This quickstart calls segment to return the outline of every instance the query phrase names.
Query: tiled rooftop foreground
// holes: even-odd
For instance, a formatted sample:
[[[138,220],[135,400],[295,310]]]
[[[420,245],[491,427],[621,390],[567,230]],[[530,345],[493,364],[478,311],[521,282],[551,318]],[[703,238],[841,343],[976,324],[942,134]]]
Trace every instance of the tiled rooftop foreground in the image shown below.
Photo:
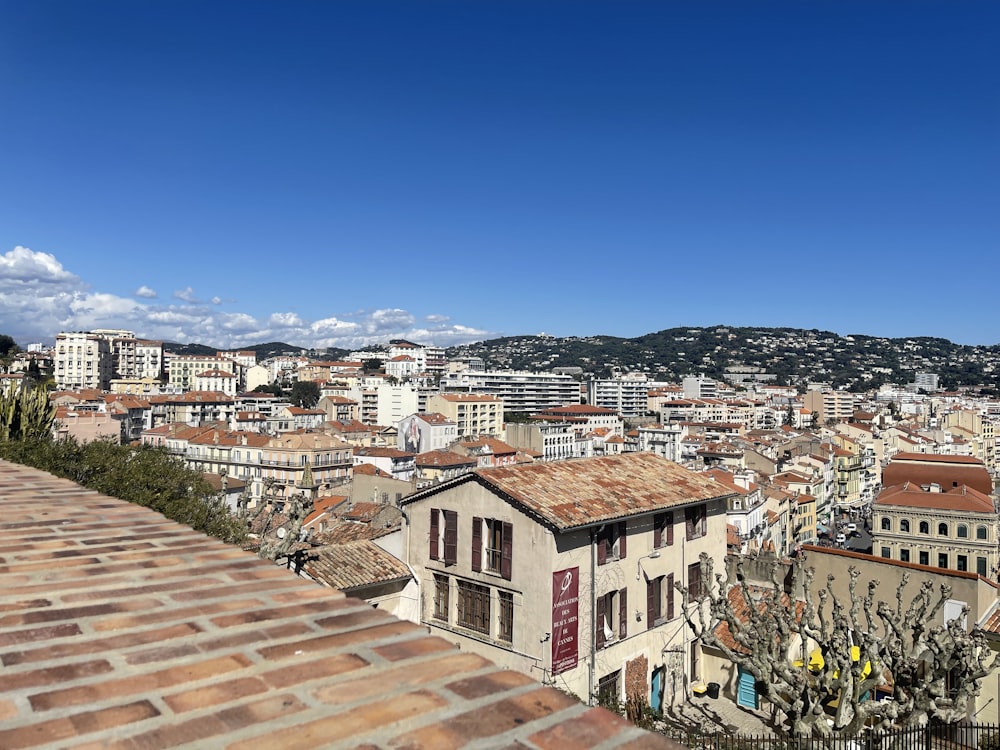
[[[37,470],[0,461],[0,748],[294,748],[609,748],[679,748],[665,738],[641,731],[611,712],[589,707],[520,673],[508,671],[356,600],[163,518],[159,514],[94,492]]]

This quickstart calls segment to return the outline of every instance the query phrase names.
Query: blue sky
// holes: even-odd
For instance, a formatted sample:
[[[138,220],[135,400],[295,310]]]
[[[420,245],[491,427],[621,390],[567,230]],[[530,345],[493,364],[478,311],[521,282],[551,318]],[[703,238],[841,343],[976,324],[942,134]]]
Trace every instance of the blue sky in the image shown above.
[[[0,11],[0,330],[22,343],[51,341],[57,331],[123,326],[143,337],[233,347],[277,339],[301,346],[356,347],[397,337],[443,345],[516,334],[635,336],[676,326],[729,325],[787,326],[890,336],[939,336],[970,344],[1000,344],[997,300],[1000,176],[1000,6],[995,1],[577,2],[469,0],[465,2],[209,2],[8,0]]]

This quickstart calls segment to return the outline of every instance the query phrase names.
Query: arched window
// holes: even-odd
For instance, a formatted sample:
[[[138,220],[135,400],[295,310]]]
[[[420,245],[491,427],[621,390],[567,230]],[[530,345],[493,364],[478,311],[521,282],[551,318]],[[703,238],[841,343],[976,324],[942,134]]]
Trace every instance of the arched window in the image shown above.
[[[968,538],[969,534],[968,530],[968,526],[964,524],[959,524],[956,528],[956,536],[959,538]]]
[[[910,523],[909,519],[902,519],[900,522],[900,531],[906,533],[910,533]]]
[[[929,534],[929,523],[925,521],[919,521],[919,533],[924,534]]]
[[[886,531],[891,531],[891,519],[888,517],[881,517],[881,530]]]
[[[941,536],[947,536],[949,532],[948,531],[948,526],[946,522],[942,522],[938,524],[938,528],[937,533]]]
[[[987,527],[982,525],[977,526],[976,532],[976,536],[978,540],[986,540],[988,537]]]

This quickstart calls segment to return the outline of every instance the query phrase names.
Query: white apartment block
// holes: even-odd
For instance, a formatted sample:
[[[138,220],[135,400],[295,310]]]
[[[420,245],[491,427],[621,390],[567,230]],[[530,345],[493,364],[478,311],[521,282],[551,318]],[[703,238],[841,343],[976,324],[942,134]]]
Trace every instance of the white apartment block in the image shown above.
[[[109,388],[113,372],[113,363],[111,353],[111,340],[101,335],[91,332],[62,332],[57,334],[54,353],[54,374],[57,390],[78,390],[86,388],[105,390]]]
[[[822,389],[820,390],[810,390],[803,396],[803,404],[804,408],[817,414],[821,425],[831,420],[838,421],[847,421],[854,413],[858,396],[850,392],[830,389]]]
[[[479,372],[469,370],[443,374],[440,386],[441,392],[463,392],[495,396],[503,401],[505,410],[511,413],[532,414],[551,408],[573,403],[580,403],[580,384],[569,375],[520,371],[485,371]]]
[[[197,376],[206,372],[218,370],[237,375],[238,365],[233,359],[218,356],[190,355],[171,353],[168,365],[168,382],[185,391],[190,390],[197,390],[196,381]]]
[[[718,397],[718,383],[713,379],[701,376],[690,376],[683,378],[682,385],[685,398],[693,399],[713,399]]]
[[[644,416],[647,412],[648,403],[649,383],[645,375],[639,374],[610,379],[593,379],[587,382],[587,398],[588,404],[613,410],[625,418]]]

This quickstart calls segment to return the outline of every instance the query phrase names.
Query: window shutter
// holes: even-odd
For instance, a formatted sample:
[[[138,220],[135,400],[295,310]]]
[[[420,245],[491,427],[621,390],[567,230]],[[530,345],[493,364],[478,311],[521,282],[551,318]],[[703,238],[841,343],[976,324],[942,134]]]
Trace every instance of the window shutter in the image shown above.
[[[674,542],[674,516],[673,512],[668,512],[666,515],[666,545],[671,546]]]
[[[692,540],[695,536],[694,516],[693,511],[690,507],[685,510],[685,516],[686,538],[688,540]]]
[[[674,619],[674,576],[671,572],[666,578],[667,593],[666,598],[667,599],[666,606],[666,615],[667,619]]]
[[[653,580],[647,580],[646,587],[647,611],[646,616],[647,626],[647,630],[653,628],[656,617],[656,600],[657,596],[656,587],[657,578]]]
[[[430,537],[429,558],[433,560],[439,560],[439,555],[438,545],[439,539],[439,513],[438,509],[430,509]]]
[[[626,529],[626,522],[621,522],[618,524],[619,544],[619,559],[626,559],[626,542],[627,538]]]
[[[472,523],[472,539],[471,560],[472,570],[476,572],[480,572],[482,568],[482,554],[483,550],[482,533],[482,518],[478,517],[474,517]]]
[[[654,514],[654,540],[653,545],[655,549],[662,546],[665,514]]]
[[[603,565],[607,563],[608,545],[608,541],[605,533],[601,532],[598,536],[597,541],[597,561],[598,565]]]
[[[707,532],[707,507],[702,505],[699,509],[699,536],[705,536]]]
[[[606,596],[601,596],[596,599],[597,608],[597,612],[595,620],[595,637],[597,649],[602,649],[605,644],[605,630],[604,632],[606,617]]]
[[[619,591],[619,637],[624,640],[627,636],[628,611],[627,604],[627,589],[624,588]]]
[[[688,573],[688,590],[692,598],[701,598],[702,594],[702,589],[701,568],[699,563],[689,564]]]
[[[504,522],[502,526],[501,574],[505,580],[511,580],[512,574],[512,524]]]
[[[445,540],[444,561],[447,565],[452,565],[457,563],[457,512],[444,510],[445,527],[444,542]]]

